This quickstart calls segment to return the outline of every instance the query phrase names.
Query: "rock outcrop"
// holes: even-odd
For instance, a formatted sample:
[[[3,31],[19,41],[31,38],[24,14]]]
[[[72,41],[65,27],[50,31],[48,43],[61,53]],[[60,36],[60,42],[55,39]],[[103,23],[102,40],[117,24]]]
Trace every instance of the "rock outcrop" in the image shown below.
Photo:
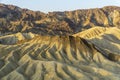
[[[11,32],[29,32],[43,34],[56,35],[54,34],[61,35],[71,35],[71,34],[85,30],[95,26],[101,26],[105,27],[112,26],[120,26],[120,7],[112,6],[105,7],[101,8],[90,9],[78,10],[73,11],[57,12],[50,12],[47,14],[38,11],[34,11],[26,9],[22,9],[18,7],[12,5],[8,5],[0,4],[0,30],[2,33]]]

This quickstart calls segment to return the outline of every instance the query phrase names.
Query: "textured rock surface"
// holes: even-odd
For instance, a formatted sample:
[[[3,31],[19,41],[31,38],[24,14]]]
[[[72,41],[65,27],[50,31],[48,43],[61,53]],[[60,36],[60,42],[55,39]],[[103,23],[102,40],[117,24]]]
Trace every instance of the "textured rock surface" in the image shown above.
[[[0,4],[0,60],[0,80],[120,80],[120,28],[119,30],[120,22],[120,7],[116,7],[112,6],[106,7],[100,9],[80,10],[60,12],[51,12],[47,14],[40,12],[36,12],[29,10],[10,5],[6,5]]]
[[[85,80],[114,80],[119,80],[120,78],[120,46],[119,42],[120,38],[119,35],[120,30],[116,28],[112,28],[104,30],[103,28],[99,27],[99,30],[97,26],[97,28],[92,29],[84,31],[84,32],[92,35],[92,38],[88,37],[82,38],[79,37],[80,33],[79,35],[75,35],[75,37],[71,36],[42,36],[33,34],[31,35],[35,35],[33,37],[28,39],[23,36],[23,34],[18,33],[13,35],[9,35],[3,36],[0,39],[4,39],[4,41],[11,41],[12,38],[16,36],[16,41],[12,43],[14,44],[9,44],[9,42],[5,43],[1,42],[0,47],[0,80],[49,80],[47,79],[56,80],[76,80],[80,79]],[[102,34],[98,34],[99,31]],[[26,32],[27,36],[31,36],[27,34]],[[110,34],[108,36],[107,32],[108,33]],[[13,37],[8,37],[11,36]]]
[[[50,12],[47,14],[37,11],[33,11],[26,9],[22,9],[18,7],[10,5],[8,5],[0,4],[0,31],[4,33],[5,32],[9,33],[12,32],[31,32],[35,33],[44,34],[55,35],[55,34],[59,35],[66,34],[66,35],[71,34],[82,31],[89,28],[96,26],[108,27],[109,26],[120,26],[120,7],[112,6],[105,7],[101,8],[90,9],[80,10],[71,11],[59,12]]]
[[[109,28],[96,27],[92,28],[88,30],[72,35],[76,37],[77,36],[81,37],[85,39],[89,42],[93,44],[97,47],[100,48],[98,49],[105,53],[106,56],[110,56],[111,54],[114,58],[114,56],[118,56],[119,57],[117,61],[120,61],[119,59],[120,57],[120,29],[119,29],[115,27]],[[113,54],[114,54],[116,55],[112,55]]]

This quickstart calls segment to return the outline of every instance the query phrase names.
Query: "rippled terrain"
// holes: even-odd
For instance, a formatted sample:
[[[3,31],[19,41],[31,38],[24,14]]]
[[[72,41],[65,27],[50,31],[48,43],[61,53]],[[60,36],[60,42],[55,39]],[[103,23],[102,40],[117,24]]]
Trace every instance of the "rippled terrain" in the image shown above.
[[[50,14],[46,17],[45,18],[46,14],[38,12],[34,12],[9,5],[9,6],[1,4],[0,7],[0,20],[4,22],[4,21],[8,19],[4,16],[8,15],[10,11],[21,12],[17,18],[15,20],[9,17],[9,22],[4,24],[5,23],[0,23],[0,59],[0,80],[120,80],[120,28],[119,30],[120,24],[120,11],[119,7],[104,7],[103,9],[93,10],[79,10],[71,12],[61,13],[54,13],[54,12]],[[113,22],[110,21],[107,15],[106,10],[111,11],[111,9],[113,9],[115,13],[111,13],[111,18]],[[81,19],[82,15],[81,17],[79,14],[83,15],[84,14],[89,17],[88,20],[83,18]],[[77,16],[77,23],[76,21],[71,22],[71,21],[76,19],[75,16]],[[91,17],[91,15],[96,14],[94,13],[98,13],[98,14]],[[29,15],[29,14],[34,15],[32,18]],[[50,18],[50,16],[54,16],[56,17]],[[91,14],[89,16],[87,13],[87,12]],[[41,16],[42,14],[42,17],[38,17],[38,15]],[[104,18],[105,21],[101,22]],[[6,15],[3,15],[5,11]],[[101,17],[100,17],[100,15],[105,15]],[[28,16],[24,14],[26,14],[27,12]],[[32,19],[30,24],[30,19]],[[96,18],[96,16],[99,16],[99,17]],[[18,13],[15,14],[18,15]],[[18,21],[21,20],[21,22]],[[83,13],[80,12],[85,12]],[[73,14],[75,13],[76,15]],[[59,17],[62,16],[61,18]]]

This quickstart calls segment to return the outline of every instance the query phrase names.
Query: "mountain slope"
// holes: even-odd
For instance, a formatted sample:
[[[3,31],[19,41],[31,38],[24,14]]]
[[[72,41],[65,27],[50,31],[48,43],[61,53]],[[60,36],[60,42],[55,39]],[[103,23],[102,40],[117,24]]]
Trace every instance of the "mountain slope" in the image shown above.
[[[119,30],[120,22],[120,7],[111,6],[100,8],[80,10],[60,12],[51,12],[47,14],[38,11],[34,11],[26,9],[22,9],[16,6],[0,4],[0,80],[120,80],[120,28]]]
[[[96,28],[92,28],[88,30],[75,34],[72,36],[77,36],[85,38],[86,40],[93,44],[97,47],[100,48],[98,49],[105,53],[108,53],[105,55],[110,56],[116,57],[117,58],[113,60],[115,60],[120,61],[120,29],[116,28],[117,27],[108,28],[94,27]]]
[[[82,31],[86,29],[88,29],[95,26],[101,26],[105,27],[112,26],[120,26],[120,7],[112,6],[105,7],[101,8],[90,9],[80,10],[71,11],[59,12],[50,12],[47,14],[37,11],[27,10],[29,9],[22,9],[18,7],[12,5],[8,5],[0,4],[0,30],[2,33],[25,32],[29,32],[43,34],[56,35],[54,34],[61,35],[70,35],[74,33]]]
[[[104,80],[108,79],[113,80],[119,80],[120,78],[119,74],[120,65],[118,60],[114,61],[114,56],[111,56],[111,59],[110,57],[105,55],[105,53],[98,49],[100,48],[90,43],[84,39],[82,38],[70,36],[40,36],[40,35],[25,41],[18,43],[17,42],[13,44],[4,43],[4,45],[1,41],[0,50],[0,80],[46,80],[50,79],[55,80],[76,80],[80,79],[91,80],[99,80],[104,79]],[[6,38],[8,41],[10,40]]]

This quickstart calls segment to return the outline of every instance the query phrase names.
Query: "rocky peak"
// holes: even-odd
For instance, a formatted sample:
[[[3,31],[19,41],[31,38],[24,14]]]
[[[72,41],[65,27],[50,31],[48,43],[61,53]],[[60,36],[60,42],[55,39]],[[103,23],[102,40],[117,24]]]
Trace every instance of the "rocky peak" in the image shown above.
[[[101,26],[105,27],[112,26],[119,26],[120,24],[120,7],[112,6],[107,6],[102,8],[88,9],[84,9],[71,11],[57,12],[50,12],[47,14],[44,13],[39,11],[34,11],[27,9],[22,9],[16,6],[10,5],[8,5],[0,4],[0,31],[3,32],[12,32],[10,33],[17,32],[30,32],[44,34],[48,34],[52,35],[56,34],[60,35],[65,34],[67,35],[68,33],[69,35],[95,26]]]

